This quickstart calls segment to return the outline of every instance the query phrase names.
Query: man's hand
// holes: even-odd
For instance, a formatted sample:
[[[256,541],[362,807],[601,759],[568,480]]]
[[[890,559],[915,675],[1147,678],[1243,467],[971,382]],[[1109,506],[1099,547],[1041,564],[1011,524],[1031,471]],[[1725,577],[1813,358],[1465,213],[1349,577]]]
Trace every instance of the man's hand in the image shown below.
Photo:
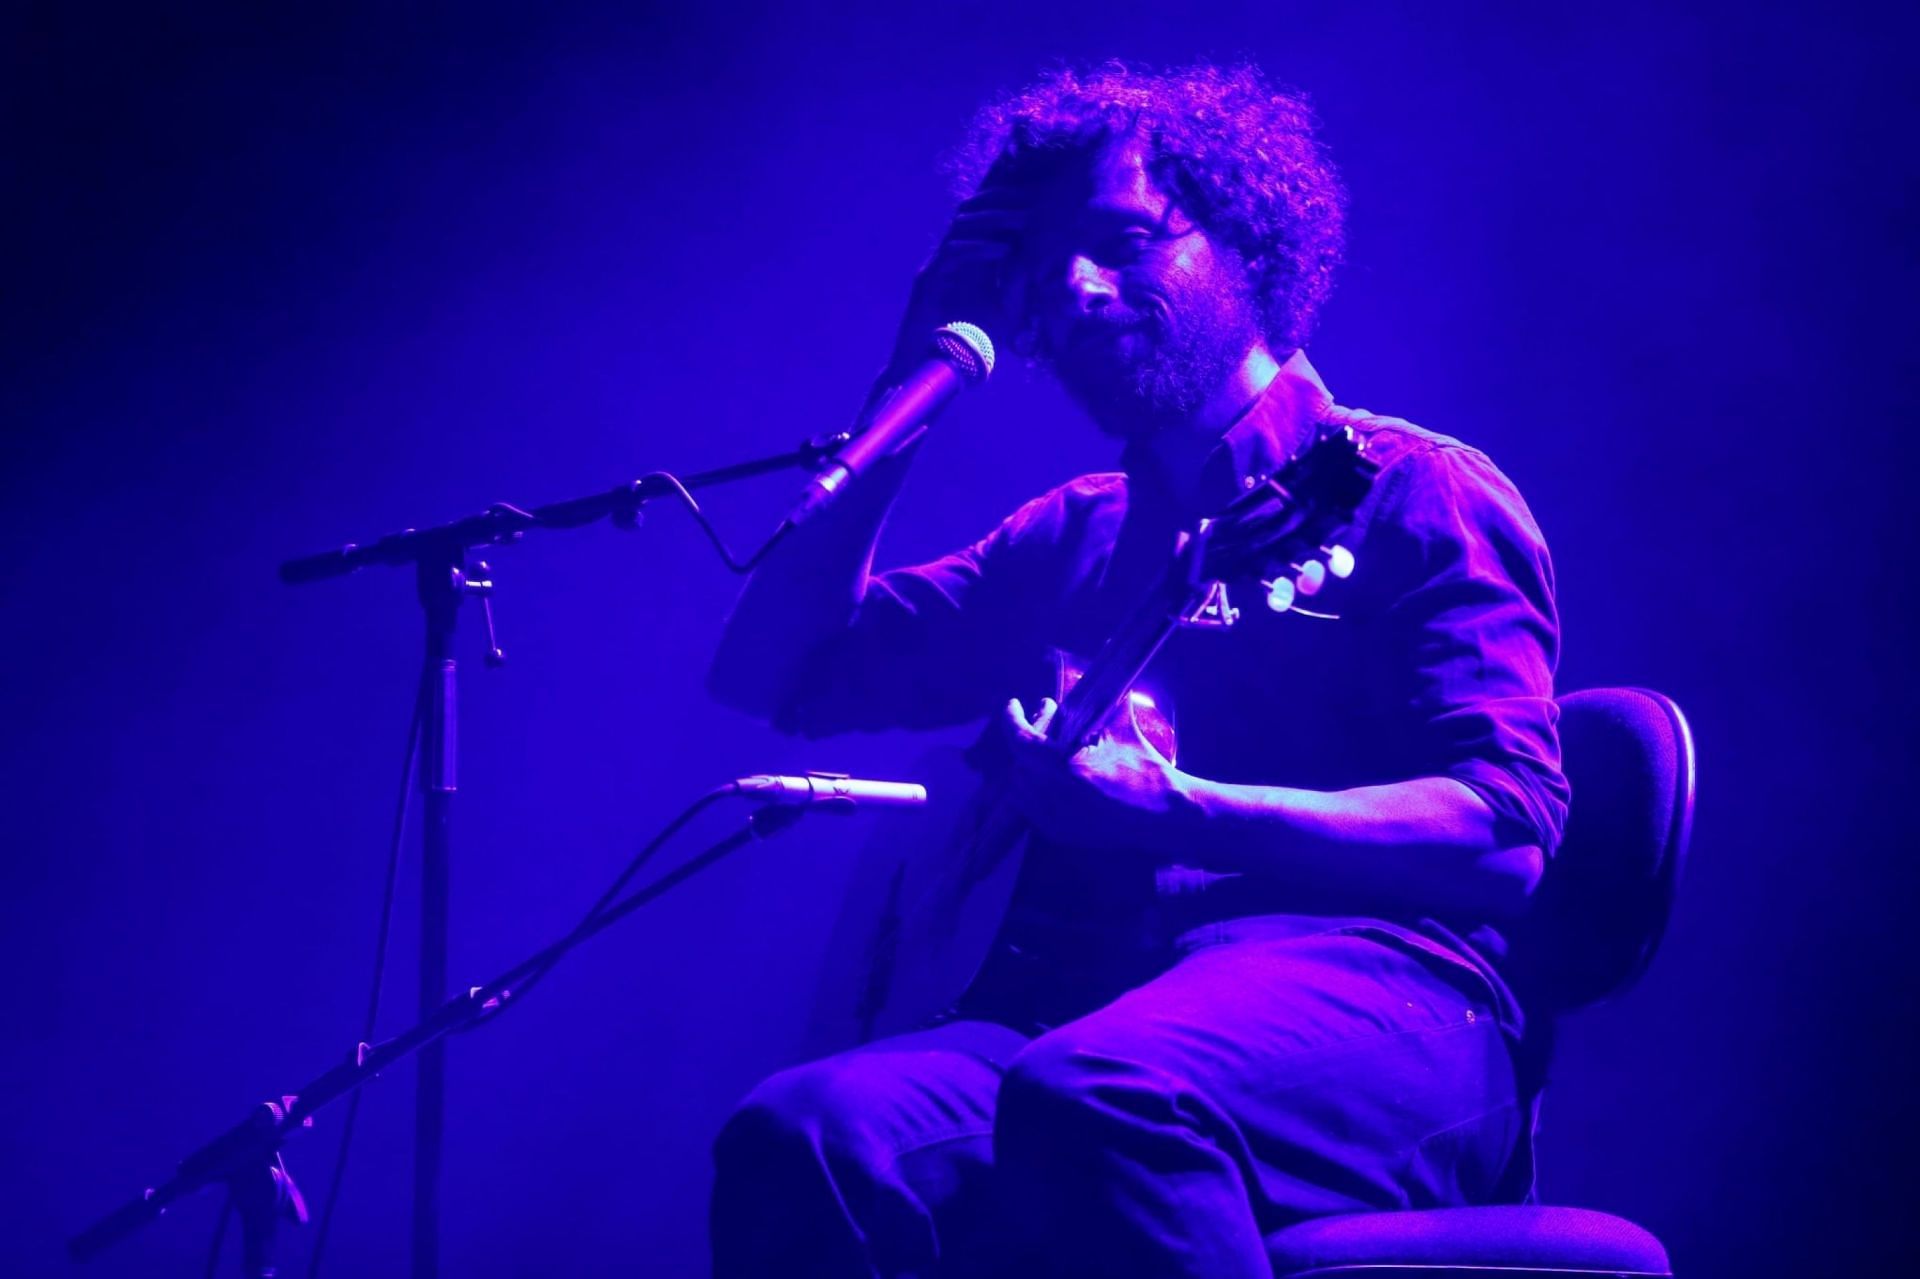
[[[1009,701],[1003,723],[1012,765],[1009,786],[1019,808],[1041,833],[1053,840],[1070,844],[1160,852],[1176,845],[1178,825],[1190,806],[1184,786],[1185,776],[1139,734],[1130,717],[1123,714],[1114,731],[1067,757],[1047,744],[1047,733],[1058,707],[1052,698],[1044,699],[1030,721],[1020,700]]]
[[[977,193],[959,204],[944,236],[915,280],[892,359],[881,381],[884,387],[926,358],[935,329],[960,320],[980,326],[1002,349],[1012,344],[1024,305],[1014,265],[1033,210],[1034,193],[1007,180],[996,165]]]

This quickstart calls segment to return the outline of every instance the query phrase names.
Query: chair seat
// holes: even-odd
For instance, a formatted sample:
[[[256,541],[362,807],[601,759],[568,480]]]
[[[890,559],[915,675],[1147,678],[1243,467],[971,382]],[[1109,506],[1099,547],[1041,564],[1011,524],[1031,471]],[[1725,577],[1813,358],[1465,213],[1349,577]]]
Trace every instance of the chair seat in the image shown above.
[[[1431,1210],[1371,1212],[1314,1219],[1276,1232],[1267,1239],[1276,1279],[1342,1275],[1383,1276],[1404,1270],[1431,1279],[1450,1271],[1462,1275],[1495,1274],[1511,1279],[1518,1275],[1671,1276],[1669,1261],[1661,1243],[1640,1226],[1605,1213],[1575,1208],[1527,1206],[1491,1206]]]

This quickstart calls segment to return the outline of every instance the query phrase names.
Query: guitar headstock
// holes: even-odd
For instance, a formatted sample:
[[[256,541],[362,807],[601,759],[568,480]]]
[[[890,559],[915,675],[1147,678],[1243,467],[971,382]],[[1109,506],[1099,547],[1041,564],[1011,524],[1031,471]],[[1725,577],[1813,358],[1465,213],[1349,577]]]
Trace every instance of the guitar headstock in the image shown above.
[[[1269,604],[1279,612],[1290,608],[1295,595],[1314,595],[1329,577],[1346,578],[1356,565],[1351,550],[1335,542],[1338,534],[1352,519],[1371,487],[1379,466],[1366,455],[1365,444],[1349,426],[1326,429],[1282,471],[1239,496],[1217,517],[1204,523],[1190,545],[1186,569],[1189,584],[1200,590],[1209,582],[1258,578],[1269,585]]]
[[[1292,607],[1293,593],[1310,594],[1329,576],[1346,576],[1354,567],[1353,555],[1331,542],[1350,521],[1369,491],[1379,466],[1366,456],[1363,442],[1349,426],[1325,429],[1308,448],[1278,474],[1239,495],[1225,510],[1184,538],[1165,577],[1107,640],[1077,683],[1063,693],[1047,739],[1067,754],[1092,740],[1172,632],[1181,625],[1227,626],[1239,612],[1227,602],[1223,582],[1260,578],[1269,591],[1268,606],[1283,612]]]

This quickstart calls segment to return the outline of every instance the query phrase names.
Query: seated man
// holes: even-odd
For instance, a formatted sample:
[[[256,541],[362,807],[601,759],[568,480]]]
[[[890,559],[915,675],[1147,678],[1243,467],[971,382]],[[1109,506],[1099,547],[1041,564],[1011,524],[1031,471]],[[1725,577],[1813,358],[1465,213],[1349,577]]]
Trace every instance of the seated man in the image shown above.
[[[726,1276],[986,1274],[1268,1276],[1262,1234],[1314,1214],[1485,1202],[1527,1187],[1531,1101],[1514,1063],[1523,1017],[1500,973],[1502,925],[1523,911],[1567,811],[1551,691],[1558,636],[1548,552],[1522,498],[1483,454],[1451,438],[1333,403],[1302,350],[1340,254],[1343,193],[1301,98],[1269,87],[1255,69],[1199,66],[1162,74],[1112,66],[1056,74],[982,113],[966,151],[968,195],[915,289],[893,374],[913,365],[937,324],[969,319],[1048,367],[1122,453],[1122,473],[1079,478],[1029,503],[979,542],[929,565],[870,575],[873,547],[909,458],[891,458],[823,516],[798,528],[757,570],[730,621],[710,679],[717,698],[805,733],[958,723],[996,714],[1013,795],[1044,842],[1032,855],[1056,898],[1028,911],[1030,964],[982,979],[944,1019],[768,1078],[719,1135],[711,1226],[716,1272]],[[1053,650],[1090,654],[1166,565],[1177,535],[1283,465],[1325,424],[1351,425],[1381,469],[1346,538],[1360,569],[1288,613],[1243,598],[1237,624],[1179,630],[1147,672],[1177,714],[1178,763],[1134,733],[1118,732],[1067,758],[1043,745],[1054,703],[1032,699],[1038,665]]]

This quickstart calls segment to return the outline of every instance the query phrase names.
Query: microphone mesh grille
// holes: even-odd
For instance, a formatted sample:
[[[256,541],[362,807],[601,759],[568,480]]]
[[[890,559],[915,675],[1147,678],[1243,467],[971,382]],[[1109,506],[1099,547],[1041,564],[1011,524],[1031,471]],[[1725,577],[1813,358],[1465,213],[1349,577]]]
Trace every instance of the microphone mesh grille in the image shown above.
[[[991,373],[996,359],[992,341],[984,330],[970,323],[954,322],[941,327],[934,333],[934,345],[937,352],[960,371],[971,383],[983,382]]]

